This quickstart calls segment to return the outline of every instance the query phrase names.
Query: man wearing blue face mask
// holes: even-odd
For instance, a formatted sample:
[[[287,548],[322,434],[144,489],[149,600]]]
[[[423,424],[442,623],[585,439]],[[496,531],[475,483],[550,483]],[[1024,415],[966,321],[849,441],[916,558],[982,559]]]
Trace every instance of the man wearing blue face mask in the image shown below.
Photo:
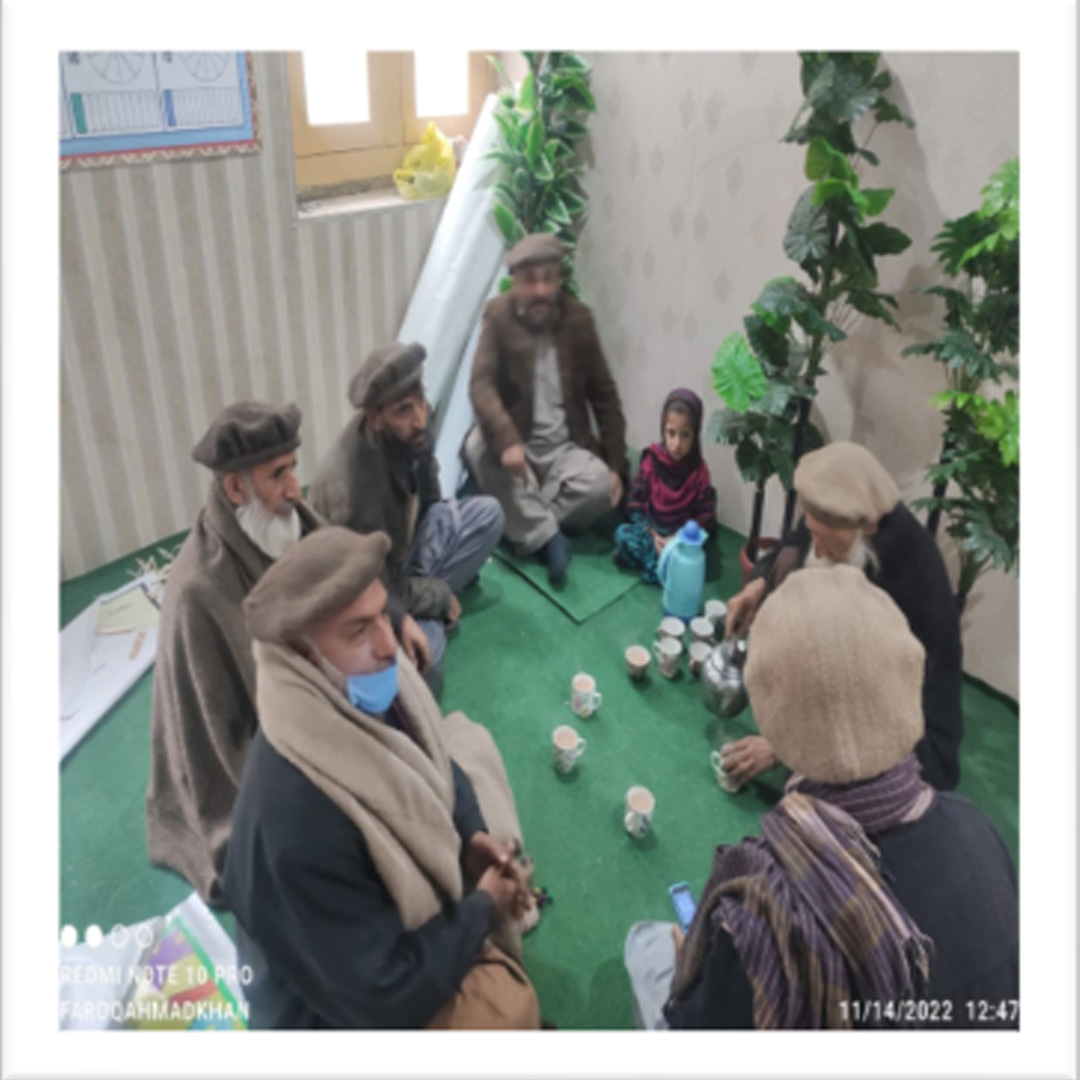
[[[236,806],[224,877],[227,897],[236,915],[239,958],[254,974],[246,990],[253,1028],[534,1028],[540,1025],[535,994],[518,960],[490,938],[522,917],[530,894],[516,860],[520,834],[501,759],[487,732],[458,715],[444,720],[421,675],[398,646],[387,613],[387,592],[379,578],[391,542],[383,532],[363,535],[332,525],[306,537],[270,568],[245,601],[245,618],[254,643],[260,728],[250,750]],[[481,803],[505,824],[507,800],[512,811],[497,840],[489,833]]]

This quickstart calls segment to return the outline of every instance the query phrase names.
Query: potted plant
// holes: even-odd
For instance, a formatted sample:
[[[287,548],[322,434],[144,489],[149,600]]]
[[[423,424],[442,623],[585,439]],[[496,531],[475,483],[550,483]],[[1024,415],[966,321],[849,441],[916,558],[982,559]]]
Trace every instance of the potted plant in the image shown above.
[[[892,200],[894,189],[862,187],[858,170],[863,162],[876,167],[879,158],[866,147],[878,124],[899,121],[913,127],[913,122],[886,95],[892,76],[878,69],[880,53],[800,53],[803,102],[783,141],[807,145],[803,171],[811,184],[798,199],[788,222],[782,247],[807,278],[806,283],[785,276],[768,282],[744,321],[745,333],[728,336],[712,363],[713,384],[724,406],[710,427],[717,441],[734,445],[741,476],[757,489],[745,560],[751,564],[758,554],[765,485],[776,474],[787,492],[781,536],[791,529],[795,500],[792,478],[799,456],[822,443],[822,437],[810,421],[810,409],[829,346],[845,339],[853,323],[863,314],[896,325],[889,308],[898,306],[894,296],[879,291],[876,258],[904,251],[911,241],[901,230],[877,220]],[[852,125],[868,114],[876,122],[861,146],[855,138]]]
[[[1010,388],[1002,398],[989,399],[982,391],[989,384],[1000,385],[1006,376],[1016,380],[1019,343],[1019,159],[1007,161],[982,190],[983,202],[978,210],[945,223],[932,247],[951,283],[932,286],[923,291],[943,298],[946,307],[944,333],[932,342],[908,346],[903,355],[930,355],[944,366],[948,388],[931,399],[945,414],[941,453],[926,473],[933,486],[932,495],[913,504],[929,511],[927,527],[935,535],[944,516],[947,533],[960,544],[961,559],[957,598],[961,611],[977,578],[992,566],[1019,572],[1019,395]]]
[[[564,286],[576,299],[581,297],[573,272],[578,229],[589,202],[578,181],[584,169],[577,161],[577,143],[588,133],[585,118],[597,109],[590,87],[591,68],[583,58],[571,52],[523,52],[530,69],[516,94],[504,68],[494,56],[489,59],[506,83],[494,115],[502,136],[502,146],[486,155],[502,164],[501,178],[496,184],[495,220],[508,248],[530,232],[548,232],[557,235],[568,249],[564,267]],[[511,282],[505,277],[500,285],[505,292]]]

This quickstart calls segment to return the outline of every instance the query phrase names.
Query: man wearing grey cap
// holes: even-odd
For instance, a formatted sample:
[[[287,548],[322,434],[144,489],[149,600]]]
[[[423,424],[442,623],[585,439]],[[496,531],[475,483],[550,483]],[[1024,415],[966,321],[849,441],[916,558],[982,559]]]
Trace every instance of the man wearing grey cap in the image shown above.
[[[470,397],[478,422],[465,441],[464,455],[481,489],[497,497],[506,514],[505,534],[520,555],[534,554],[547,566],[549,581],[559,586],[565,579],[571,553],[565,530],[582,529],[621,501],[628,470],[625,441],[625,423],[618,391],[605,360],[589,308],[561,290],[564,246],[551,234],[531,234],[514,245],[505,259],[514,283],[508,292],[488,302],[470,379]],[[590,410],[600,437],[591,432]]]
[[[240,402],[225,408],[193,451],[193,459],[215,475],[208,497],[173,564],[164,597],[153,683],[151,739],[151,776],[146,797],[146,829],[150,860],[181,873],[207,902],[221,902],[220,873],[245,754],[256,729],[255,669],[241,604],[269,566],[321,522],[302,501],[296,468],[301,413],[295,403],[279,408],[256,402]]]
[[[915,749],[926,780],[941,791],[956,788],[960,776],[959,749],[963,733],[962,691],[962,648],[958,610],[941,553],[930,534],[902,503],[896,484],[869,450],[852,442],[835,442],[803,456],[795,470],[794,481],[805,515],[778,551],[755,567],[745,588],[729,602],[725,630],[727,637],[745,632],[763,601],[792,571],[801,567],[855,565],[894,599],[926,653],[923,693],[926,733]],[[741,784],[777,763],[765,738],[751,735],[725,749],[725,769]]]
[[[438,467],[430,436],[430,412],[422,384],[422,367],[426,354],[422,344],[393,342],[377,347],[365,360],[349,384],[349,400],[357,411],[319,466],[309,494],[312,506],[328,521],[364,533],[383,531],[392,539],[386,570],[392,605],[410,613],[425,634],[430,658],[422,670],[430,686],[438,687],[446,645],[446,630],[456,625],[462,609],[457,595],[474,580],[500,538],[504,516],[497,500],[489,496],[442,500]]]
[[[492,935],[519,920],[529,901],[528,887],[515,859],[521,835],[501,758],[487,731],[458,714],[444,719],[426,684],[395,640],[380,575],[391,544],[385,533],[363,534],[328,525],[297,544],[265,574],[244,603],[245,616],[254,644],[260,726],[247,760],[225,867],[225,889],[237,921],[238,957],[254,974],[245,989],[254,1028],[538,1028],[539,1004],[519,961],[520,945],[495,944]]]
[[[684,1029],[1019,1028],[1019,923],[1016,873],[1010,854],[989,819],[961,795],[937,791],[924,780],[914,750],[923,732],[923,650],[897,605],[854,566],[792,573],[761,608],[751,631],[745,680],[756,720],[781,760],[794,771],[781,800],[762,820],[761,835],[719,847],[685,939],[667,923],[645,922],[632,927],[625,948],[640,1026]]]

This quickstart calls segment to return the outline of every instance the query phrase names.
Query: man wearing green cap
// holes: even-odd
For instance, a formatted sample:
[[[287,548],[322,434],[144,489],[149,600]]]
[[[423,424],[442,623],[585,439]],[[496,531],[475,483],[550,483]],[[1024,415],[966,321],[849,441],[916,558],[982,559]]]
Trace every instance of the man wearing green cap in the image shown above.
[[[621,502],[628,472],[625,441],[625,423],[618,391],[605,360],[589,308],[562,291],[563,244],[551,234],[530,234],[508,251],[506,262],[514,283],[508,292],[488,302],[470,379],[470,397],[478,422],[466,440],[463,453],[481,489],[497,497],[506,515],[505,535],[521,555],[535,554],[547,567],[549,580],[558,586],[565,580],[571,552],[565,531],[580,530]],[[592,434],[590,412],[600,435]]]
[[[519,961],[521,946],[491,939],[521,918],[530,897],[515,857],[521,835],[502,760],[487,730],[458,714],[444,719],[428,688],[395,640],[380,575],[391,544],[387,535],[327,526],[299,543],[267,572],[245,602],[246,622],[254,642],[260,727],[247,760],[226,863],[225,888],[237,921],[238,959],[254,973],[246,991],[253,1028],[538,1028],[539,1012],[535,994]]]
[[[383,531],[392,539],[386,571],[392,606],[414,617],[427,639],[430,656],[423,673],[430,686],[438,687],[446,645],[446,630],[455,627],[462,610],[458,596],[475,578],[501,537],[504,516],[498,502],[490,496],[443,500],[430,433],[430,411],[422,384],[422,367],[426,352],[421,344],[392,342],[374,349],[349,383],[349,400],[357,411],[321,463],[310,490],[311,505],[328,521],[364,533]]]

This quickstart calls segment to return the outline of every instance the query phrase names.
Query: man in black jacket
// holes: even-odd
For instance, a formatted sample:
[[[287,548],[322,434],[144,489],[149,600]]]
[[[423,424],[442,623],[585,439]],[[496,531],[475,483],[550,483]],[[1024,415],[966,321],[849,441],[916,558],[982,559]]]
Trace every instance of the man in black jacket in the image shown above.
[[[756,718],[781,761],[794,771],[782,800],[762,819],[762,836],[719,848],[685,940],[667,923],[639,923],[630,931],[625,952],[641,1026],[681,1028],[1017,1028],[1019,1024],[1017,877],[1008,851],[984,814],[957,794],[937,792],[921,776],[912,750],[922,733],[921,688],[924,653],[895,604],[853,567],[793,573],[761,610],[752,633],[745,678]]]
[[[444,719],[428,688],[396,642],[387,614],[387,591],[379,579],[390,544],[384,533],[362,535],[327,525],[296,545],[266,573],[245,601],[244,614],[254,643],[260,728],[247,758],[224,871],[225,889],[237,921],[238,956],[254,973],[247,990],[252,1027],[305,1028],[539,1027],[535,994],[518,960],[490,937],[522,915],[530,897],[516,862],[513,824],[490,835],[481,806],[512,808],[501,758],[486,731],[458,716]],[[464,758],[463,724],[488,741]]]
[[[855,565],[890,596],[908,619],[909,627],[927,652],[922,701],[927,733],[915,749],[926,780],[940,790],[953,790],[959,781],[959,748],[963,733],[962,691],[962,648],[958,610],[942,557],[931,536],[902,503],[895,482],[865,447],[841,441],[805,455],[795,470],[794,483],[804,509],[804,518],[776,553],[756,567],[744,589],[729,601],[725,632],[728,637],[746,632],[761,604],[794,569],[816,566]],[[762,736],[749,736],[723,749],[725,771],[740,785],[776,764],[776,755]]]

